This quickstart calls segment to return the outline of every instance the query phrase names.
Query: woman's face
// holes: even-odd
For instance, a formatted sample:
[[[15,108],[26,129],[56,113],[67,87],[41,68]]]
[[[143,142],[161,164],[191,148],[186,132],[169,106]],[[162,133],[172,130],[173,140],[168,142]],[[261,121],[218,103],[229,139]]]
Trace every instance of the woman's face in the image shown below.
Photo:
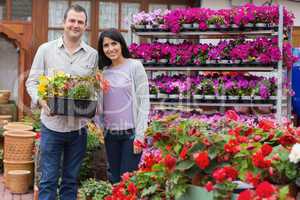
[[[123,57],[122,52],[121,44],[118,42],[107,37],[104,37],[103,44],[103,49],[104,53],[109,59],[113,61],[113,60],[117,60],[122,57]]]

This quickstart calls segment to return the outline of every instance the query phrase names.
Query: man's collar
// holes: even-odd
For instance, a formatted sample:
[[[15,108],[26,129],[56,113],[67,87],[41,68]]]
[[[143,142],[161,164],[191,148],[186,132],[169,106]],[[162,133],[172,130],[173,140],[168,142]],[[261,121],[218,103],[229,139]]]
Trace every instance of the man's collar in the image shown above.
[[[82,49],[87,52],[88,51],[87,44],[83,41],[81,39],[80,45],[78,49],[78,50]],[[63,36],[61,36],[58,41],[58,48],[60,48],[64,47],[64,45]]]

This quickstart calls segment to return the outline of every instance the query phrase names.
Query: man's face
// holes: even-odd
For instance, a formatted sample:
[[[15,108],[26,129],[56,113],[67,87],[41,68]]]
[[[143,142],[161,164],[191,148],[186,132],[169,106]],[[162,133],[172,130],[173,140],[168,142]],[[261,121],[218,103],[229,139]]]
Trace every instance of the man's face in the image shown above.
[[[64,22],[64,34],[71,39],[75,39],[79,40],[83,34],[86,29],[86,22],[85,24],[86,18],[84,12],[77,12],[71,9],[68,13],[67,16],[67,17]]]

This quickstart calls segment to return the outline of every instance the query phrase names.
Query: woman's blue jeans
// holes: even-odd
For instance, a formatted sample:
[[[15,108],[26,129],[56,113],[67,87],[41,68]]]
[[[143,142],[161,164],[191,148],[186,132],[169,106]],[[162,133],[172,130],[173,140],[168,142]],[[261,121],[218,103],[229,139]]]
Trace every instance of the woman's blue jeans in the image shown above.
[[[133,154],[133,143],[135,135],[134,129],[131,129],[127,131],[115,131],[105,130],[104,132],[105,140],[105,144],[107,157],[109,164],[109,179],[111,183],[115,183],[120,182],[121,177],[123,173],[127,172],[131,172],[138,169],[138,165],[140,161],[141,154]]]
[[[85,127],[79,130],[65,133],[56,132],[49,129],[42,125],[41,133],[40,150],[40,160],[41,178],[39,186],[39,200],[56,200],[59,176],[61,179],[60,189],[59,192],[60,200],[77,200],[77,179],[82,161],[84,157],[86,149],[87,135],[87,131]]]

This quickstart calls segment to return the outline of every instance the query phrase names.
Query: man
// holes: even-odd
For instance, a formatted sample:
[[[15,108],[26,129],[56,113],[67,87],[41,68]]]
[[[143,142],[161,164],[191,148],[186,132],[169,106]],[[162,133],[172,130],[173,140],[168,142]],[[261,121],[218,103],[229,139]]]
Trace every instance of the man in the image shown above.
[[[59,195],[61,200],[76,200],[77,196],[77,178],[82,160],[84,156],[86,148],[86,127],[87,119],[77,117],[52,115],[46,101],[38,98],[37,87],[40,75],[52,76],[55,71],[63,71],[68,74],[84,76],[92,73],[97,64],[97,51],[93,49],[82,41],[82,36],[87,26],[87,15],[85,9],[78,5],[74,5],[66,10],[63,21],[64,29],[62,37],[56,40],[44,44],[40,46],[35,56],[28,79],[26,83],[27,90],[32,99],[32,104],[38,104],[42,107],[41,118],[42,123],[40,149],[41,155],[40,165],[41,171],[41,178],[39,188],[39,200],[55,200],[57,191],[59,177],[62,176]]]

